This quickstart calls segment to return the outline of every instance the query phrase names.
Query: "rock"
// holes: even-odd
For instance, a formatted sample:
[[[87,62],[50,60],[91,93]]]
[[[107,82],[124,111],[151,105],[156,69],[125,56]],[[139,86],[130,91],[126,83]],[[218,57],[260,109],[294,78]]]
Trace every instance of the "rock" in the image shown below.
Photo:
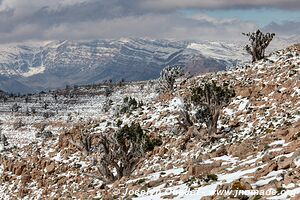
[[[31,181],[31,177],[29,173],[25,172],[27,173],[22,174],[21,181],[22,184],[24,185],[30,182]]]
[[[25,198],[23,197],[27,196],[28,192],[28,190],[22,187],[19,189],[18,196],[21,198]]]
[[[189,175],[187,174],[182,174],[180,177],[180,181],[184,182],[184,183],[188,181],[189,179]]]
[[[213,197],[207,196],[203,197],[199,200],[213,200]]]
[[[121,181],[119,180],[118,180],[114,182],[112,186],[112,188],[118,188],[119,184],[120,186]]]
[[[220,157],[226,155],[227,155],[227,150],[225,146],[223,145],[217,149],[213,154],[214,154],[214,157]]]
[[[295,196],[290,199],[292,200],[299,200],[300,198],[300,194],[299,194],[295,195]]]
[[[158,156],[160,156],[160,157],[164,156],[165,153],[167,153],[168,149],[164,147],[161,147],[159,151]]]
[[[221,162],[215,163],[217,162],[210,164],[205,164],[193,165],[188,167],[188,174],[189,176],[193,176],[197,177],[205,175],[210,174],[212,170],[221,166]]]
[[[168,165],[167,163],[166,170],[174,169],[173,168],[173,166],[170,162]]]
[[[278,167],[277,163],[276,162],[272,162],[270,163],[258,171],[254,174],[255,178],[259,178],[266,175],[272,171],[277,171]]]
[[[151,181],[146,184],[149,188],[150,186],[150,188],[159,186],[162,182],[162,179],[158,179],[158,180]]]
[[[54,172],[55,170],[55,166],[54,162],[51,162],[51,164],[46,166],[45,171],[46,169],[46,173],[50,174]]]
[[[14,173],[16,174],[14,175],[20,176],[23,172],[23,171],[26,166],[27,165],[21,165],[17,166],[17,167]]]
[[[274,156],[270,154],[267,154],[263,156],[262,159],[263,162],[267,162],[273,159],[274,157]]]
[[[253,145],[253,141],[245,140],[245,141],[239,144],[231,145],[228,149],[228,153],[234,157],[239,157],[240,159],[244,159],[246,158],[254,152],[255,152],[255,149]]]
[[[284,156],[282,157],[280,157],[277,163],[278,163],[278,167],[279,171],[281,169],[286,169],[290,168],[291,164],[293,163],[293,159],[292,158],[288,158]]]

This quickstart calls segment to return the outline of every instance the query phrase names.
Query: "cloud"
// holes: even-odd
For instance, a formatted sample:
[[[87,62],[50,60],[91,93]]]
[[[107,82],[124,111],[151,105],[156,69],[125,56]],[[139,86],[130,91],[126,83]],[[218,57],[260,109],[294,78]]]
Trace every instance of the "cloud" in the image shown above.
[[[277,33],[278,34],[286,36],[295,35],[300,35],[300,20],[299,22],[293,21],[285,21],[281,23],[279,23],[273,22],[263,28],[264,31],[273,32]]]
[[[160,38],[162,39],[169,38],[181,40],[201,39],[210,40],[218,38],[224,40],[235,40],[239,38],[242,39],[241,30],[248,31],[252,31],[257,28],[255,24],[250,22],[243,22],[235,19],[227,20],[219,20],[204,15],[184,17],[179,14],[145,14],[147,15],[133,16],[128,16],[119,18],[99,19],[92,21],[83,21],[76,23],[63,23],[55,24],[46,28],[41,25],[33,23],[24,25],[22,24],[16,26],[12,32],[2,33],[0,38],[0,42],[11,42],[34,39],[39,40],[59,40],[64,39],[75,40],[90,39],[109,38],[109,39],[125,37],[139,37]]]
[[[192,39],[220,39],[233,40],[242,38],[240,32],[254,31],[257,27],[255,22],[238,20],[238,18],[222,19],[218,19],[202,13],[201,9],[231,9],[237,8],[274,7],[285,9],[299,9],[299,0],[287,0],[283,2],[278,0],[254,0],[250,1],[238,0],[212,0],[208,1],[190,0],[81,0],[0,0],[0,42],[19,42],[27,40],[45,40],[68,39],[76,40],[85,39],[132,37],[169,38],[191,40]],[[184,14],[177,11],[184,9],[191,9],[200,9],[195,14]]]
[[[249,0],[210,0],[208,1],[190,0],[144,0],[143,7],[149,9],[165,10],[184,9],[235,9],[240,8],[238,9],[261,8],[275,8],[291,10],[300,10],[300,1],[298,0],[255,0],[247,1]]]

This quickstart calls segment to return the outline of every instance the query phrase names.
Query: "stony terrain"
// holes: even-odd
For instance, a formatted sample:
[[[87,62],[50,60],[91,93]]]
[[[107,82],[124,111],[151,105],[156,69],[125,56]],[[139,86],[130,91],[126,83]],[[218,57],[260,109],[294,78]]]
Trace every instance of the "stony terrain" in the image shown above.
[[[9,97],[2,103],[0,116],[2,132],[6,137],[9,145],[2,148],[0,168],[0,199],[122,199],[175,199],[300,199],[300,139],[300,46],[295,45],[287,49],[275,52],[269,57],[256,63],[233,70],[179,79],[175,91],[171,93],[157,94],[157,80],[112,86],[113,92],[109,97],[105,96],[109,84],[74,88],[46,93],[29,96]],[[123,125],[138,121],[146,133],[154,138],[160,138],[163,144],[154,148],[140,162],[132,175],[110,184],[105,184],[99,179],[95,161],[96,151],[87,156],[68,141],[70,137],[78,138],[79,131],[85,130],[92,134],[110,133],[118,129],[118,120]],[[190,89],[203,80],[214,80],[218,83],[226,81],[234,88],[236,95],[228,106],[222,110],[222,114],[218,124],[218,133],[212,136],[208,135],[204,125],[196,123],[184,131],[179,124],[182,119],[181,112],[184,108],[184,99],[190,95]],[[143,102],[143,105],[127,114],[120,114],[124,97],[133,97]],[[257,190],[270,193],[250,194],[219,193],[224,191]],[[107,97],[113,102],[106,108]],[[11,111],[17,102],[19,109]],[[128,190],[141,192],[132,193]],[[91,144],[96,143],[96,137]]]

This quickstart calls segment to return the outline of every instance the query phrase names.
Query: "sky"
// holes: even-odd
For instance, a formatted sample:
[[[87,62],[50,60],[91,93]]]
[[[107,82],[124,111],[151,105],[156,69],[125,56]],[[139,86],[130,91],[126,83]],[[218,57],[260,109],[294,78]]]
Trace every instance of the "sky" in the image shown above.
[[[300,35],[300,0],[180,0],[0,0],[0,43],[11,43],[29,41],[70,40],[113,39],[132,37],[138,37],[158,39],[191,40],[243,40],[242,32],[252,32],[258,29],[258,28],[266,32],[274,32],[278,35],[284,37],[296,36]]]

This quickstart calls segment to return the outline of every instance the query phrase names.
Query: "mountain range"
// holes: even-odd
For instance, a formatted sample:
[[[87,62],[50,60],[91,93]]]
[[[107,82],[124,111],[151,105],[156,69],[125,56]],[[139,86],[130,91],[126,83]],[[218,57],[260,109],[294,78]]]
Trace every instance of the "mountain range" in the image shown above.
[[[221,70],[238,65],[238,63],[247,61],[249,57],[243,50],[243,43],[216,42],[202,41],[203,42],[187,41],[181,41],[124,38],[117,40],[66,41],[57,41],[16,44],[4,44],[0,45],[0,89],[7,92],[20,93],[26,93],[65,87],[67,85],[76,85],[100,83],[106,80],[118,81],[122,79],[126,81],[135,81],[153,79],[158,78],[161,69],[168,65],[175,66],[173,65],[182,66],[186,71],[194,74]],[[280,46],[287,41],[281,41]]]

